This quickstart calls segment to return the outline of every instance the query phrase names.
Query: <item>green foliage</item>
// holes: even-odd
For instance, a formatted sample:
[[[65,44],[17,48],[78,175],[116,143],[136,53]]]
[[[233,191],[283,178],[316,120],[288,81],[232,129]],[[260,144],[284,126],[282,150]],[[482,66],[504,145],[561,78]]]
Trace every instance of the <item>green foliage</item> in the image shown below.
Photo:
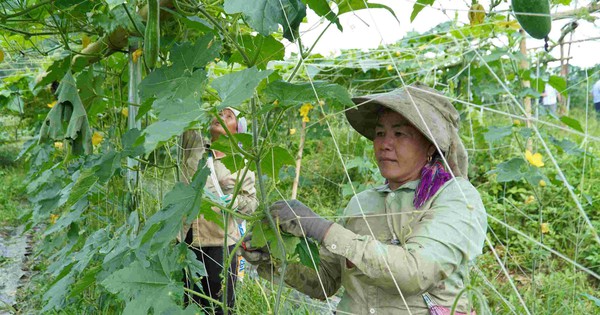
[[[300,24],[306,15],[306,6],[299,0],[257,0],[252,6],[248,6],[244,0],[226,0],[224,4],[225,12],[229,14],[242,13],[249,25],[263,36],[267,36],[277,31],[280,24],[283,28],[283,36],[290,41],[295,41],[298,37],[298,29]]]
[[[572,189],[597,230],[600,188],[596,143],[580,134],[585,131],[598,138],[598,122],[585,117],[587,89],[570,86],[574,82],[593,81],[584,70],[573,69],[568,80],[543,69],[537,78],[531,70],[518,69],[519,62],[529,57],[517,52],[520,38],[505,12],[489,12],[482,24],[471,27],[448,21],[423,34],[410,33],[397,43],[387,47],[392,56],[376,51],[345,50],[340,57],[304,56],[301,65],[272,62],[285,59],[285,48],[281,39],[298,40],[298,30],[309,9],[343,29],[338,16],[369,8],[394,11],[383,5],[364,1],[262,0],[251,6],[241,0],[218,1],[197,7],[198,1],[186,1],[187,8],[163,8],[160,61],[146,53],[141,57],[157,60],[156,68],[146,74],[137,91],[142,104],[130,104],[127,48],[105,48],[83,56],[84,35],[99,45],[100,39],[117,34],[138,41],[145,27],[131,0],[77,1],[61,0],[35,8],[24,16],[38,21],[30,25],[7,18],[6,23],[33,32],[57,32],[49,35],[18,35],[3,29],[3,51],[9,51],[14,61],[22,61],[13,46],[44,59],[45,73],[18,73],[7,76],[0,87],[0,114],[14,117],[15,124],[0,127],[0,142],[28,140],[21,152],[0,150],[0,159],[11,167],[1,169],[0,204],[3,223],[17,223],[27,196],[32,206],[26,217],[28,227],[41,222],[48,227],[38,234],[41,262],[33,267],[40,270],[29,293],[31,312],[98,313],[177,313],[198,312],[196,308],[181,309],[182,268],[199,277],[206,274],[203,266],[186,246],[175,241],[183,225],[200,215],[223,226],[221,211],[238,218],[243,216],[204,191],[207,173],[202,165],[189,185],[179,178],[182,165],[179,135],[188,129],[206,130],[209,120],[226,105],[240,109],[252,123],[253,133],[222,137],[210,147],[228,154],[222,161],[232,169],[246,167],[256,172],[261,206],[258,212],[247,217],[255,246],[269,245],[274,259],[284,263],[300,263],[313,268],[318,262],[318,248],[312,241],[284,235],[264,221],[264,210],[273,200],[289,198],[295,175],[302,122],[297,110],[307,102],[313,106],[306,129],[298,198],[328,219],[337,220],[353,193],[383,184],[370,142],[354,133],[343,118],[343,110],[354,105],[350,96],[384,91],[419,80],[434,86],[452,98],[470,102],[455,102],[462,116],[461,134],[471,157],[470,178],[481,193],[489,214],[524,234],[519,236],[495,221],[491,221],[489,238],[528,304],[536,307],[534,314],[553,311],[593,314],[597,303],[597,283],[530,240],[537,240],[598,273],[600,257],[590,229],[583,221],[567,189]],[[249,277],[238,289],[237,313],[257,314],[278,312],[298,314],[316,311],[286,288],[280,296],[272,285]],[[557,120],[541,118],[544,123],[528,124],[512,98],[537,97],[546,82],[572,99],[571,112]],[[477,265],[494,286],[492,291],[480,277],[472,281],[488,300],[493,313],[511,313],[503,298],[518,309],[519,301],[487,247]],[[570,183],[566,185],[551,164],[534,129],[538,130]],[[536,168],[523,159],[526,148],[543,153],[547,166]],[[129,129],[127,106],[138,106],[139,129]],[[16,13],[37,2],[16,2],[4,7],[3,15]],[[9,157],[18,156],[27,161],[28,180],[23,184],[24,173]],[[418,0],[413,7],[411,20],[435,0]],[[76,150],[87,154],[78,156],[53,140],[75,141]],[[105,140],[93,147],[90,141],[92,131],[101,134]],[[52,84],[60,81],[57,105],[47,108],[54,100]],[[99,59],[91,64],[74,62],[74,56]],[[522,88],[522,79],[530,79],[533,88]],[[136,174],[137,181],[125,181],[126,174]],[[496,47],[500,36],[506,47]],[[39,134],[41,139],[20,139]],[[569,127],[557,131],[560,122]],[[502,83],[493,75],[502,73]],[[337,15],[330,9],[335,2]]]

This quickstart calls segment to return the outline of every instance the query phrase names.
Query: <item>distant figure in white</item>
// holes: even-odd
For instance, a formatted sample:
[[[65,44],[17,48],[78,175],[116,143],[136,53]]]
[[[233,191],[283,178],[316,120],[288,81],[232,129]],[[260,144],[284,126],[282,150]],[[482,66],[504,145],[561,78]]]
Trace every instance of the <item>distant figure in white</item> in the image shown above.
[[[553,88],[550,84],[546,83],[545,86],[544,91],[542,94],[542,100],[541,105],[542,113],[550,114],[555,115],[557,110],[558,93],[556,89]]]
[[[599,115],[600,117],[600,80],[599,80],[593,85],[592,90],[593,101],[597,115]]]

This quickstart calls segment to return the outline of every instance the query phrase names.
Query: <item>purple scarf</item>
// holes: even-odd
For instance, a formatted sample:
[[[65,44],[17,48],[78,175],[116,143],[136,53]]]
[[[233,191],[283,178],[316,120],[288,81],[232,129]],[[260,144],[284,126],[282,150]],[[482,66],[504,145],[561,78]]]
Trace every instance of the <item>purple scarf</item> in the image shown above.
[[[421,180],[415,192],[413,203],[416,209],[420,208],[423,204],[433,196],[445,183],[451,179],[451,175],[446,172],[441,160],[436,158],[425,165],[421,171]]]

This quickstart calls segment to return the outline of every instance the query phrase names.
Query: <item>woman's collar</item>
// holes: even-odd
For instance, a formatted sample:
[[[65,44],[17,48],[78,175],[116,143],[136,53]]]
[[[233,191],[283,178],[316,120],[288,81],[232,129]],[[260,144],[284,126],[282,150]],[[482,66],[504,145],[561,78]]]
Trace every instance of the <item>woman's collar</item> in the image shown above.
[[[394,190],[391,190],[388,184],[383,185],[375,188],[376,191],[390,193],[388,192],[396,191],[404,189],[411,190],[416,190],[420,181],[420,179],[416,179],[418,180],[409,181],[400,186]]]

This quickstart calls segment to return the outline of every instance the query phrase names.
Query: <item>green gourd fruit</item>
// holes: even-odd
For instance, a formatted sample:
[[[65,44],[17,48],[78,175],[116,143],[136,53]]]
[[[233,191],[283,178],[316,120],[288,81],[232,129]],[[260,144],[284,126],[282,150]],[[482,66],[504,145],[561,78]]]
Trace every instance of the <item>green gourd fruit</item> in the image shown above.
[[[550,3],[549,0],[512,0],[512,8],[515,15],[522,28],[532,37],[538,39],[543,39],[547,37],[551,29]]]
[[[159,13],[160,9],[159,0],[147,0],[148,7],[148,11],[147,22],[144,35],[144,41],[143,54],[146,65],[149,69],[154,69],[156,62],[158,58],[158,54],[160,43],[160,17]]]

